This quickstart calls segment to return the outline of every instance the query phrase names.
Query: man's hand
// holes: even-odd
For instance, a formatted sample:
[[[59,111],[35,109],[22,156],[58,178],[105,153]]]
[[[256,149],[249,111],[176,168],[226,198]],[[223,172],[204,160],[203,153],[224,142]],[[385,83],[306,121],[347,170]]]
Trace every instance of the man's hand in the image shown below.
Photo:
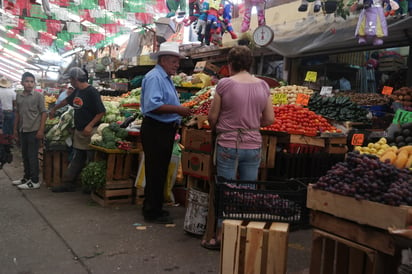
[[[36,135],[36,139],[41,140],[44,138],[44,131],[42,130],[38,130],[40,131],[37,131]]]
[[[14,130],[13,135],[13,137],[16,142],[16,144],[19,140],[19,135],[17,130]]]
[[[183,117],[186,117],[191,115],[191,111],[190,108],[182,107],[180,107],[178,114]]]
[[[84,128],[84,129],[82,133],[84,136],[88,136],[92,135],[93,127],[92,127],[88,125]]]
[[[55,114],[55,110],[53,109],[51,109],[48,114],[49,118],[49,119],[53,119]]]
[[[1,128],[0,131],[0,135],[4,133],[3,132]]]

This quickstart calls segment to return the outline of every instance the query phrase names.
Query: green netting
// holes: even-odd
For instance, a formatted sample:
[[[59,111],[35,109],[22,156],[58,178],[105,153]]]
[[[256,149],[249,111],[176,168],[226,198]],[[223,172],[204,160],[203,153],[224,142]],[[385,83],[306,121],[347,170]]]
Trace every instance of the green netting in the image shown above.
[[[152,1],[138,0],[130,0],[124,3],[124,8],[125,12],[145,12],[146,10],[146,5],[150,5]]]
[[[95,19],[95,23],[98,24],[109,24],[114,23],[114,19],[113,21],[109,16],[105,15],[104,17],[96,18]]]
[[[57,34],[58,39],[60,39],[64,42],[67,42],[71,40],[73,36],[72,34],[67,32],[68,31],[61,31],[61,32]]]
[[[73,3],[71,3],[70,6],[67,7],[67,9],[71,12],[75,14],[79,14],[79,8],[80,10],[79,6],[78,6]]]
[[[59,49],[64,49],[65,47],[65,41],[64,41],[60,39],[56,39],[54,43],[54,46]]]
[[[40,20],[42,19],[34,18],[26,18],[27,25],[30,26],[33,30],[38,31],[46,31],[47,29],[46,22],[42,21]]]
[[[81,0],[79,6],[79,8],[86,9],[92,9],[98,7],[98,4],[96,0]]]
[[[32,5],[30,11],[30,13],[31,17],[42,18],[46,19],[47,17],[44,13],[42,7],[39,5]]]

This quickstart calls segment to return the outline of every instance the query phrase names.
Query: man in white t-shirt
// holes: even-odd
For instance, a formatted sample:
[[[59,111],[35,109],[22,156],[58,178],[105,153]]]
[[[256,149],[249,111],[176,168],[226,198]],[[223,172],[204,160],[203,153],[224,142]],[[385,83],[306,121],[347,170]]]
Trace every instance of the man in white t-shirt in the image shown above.
[[[12,87],[12,82],[8,79],[5,77],[1,77],[0,80],[0,100],[2,104],[3,118],[4,116],[3,125],[3,134],[8,135],[13,135],[14,119],[15,114],[14,113],[14,109],[16,98],[16,93]]]

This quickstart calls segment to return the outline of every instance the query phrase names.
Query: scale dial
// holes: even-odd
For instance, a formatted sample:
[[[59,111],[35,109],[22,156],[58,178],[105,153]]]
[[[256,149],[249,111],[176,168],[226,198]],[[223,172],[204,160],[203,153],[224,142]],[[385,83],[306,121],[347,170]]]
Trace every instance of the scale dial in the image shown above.
[[[262,25],[255,29],[254,33],[253,34],[253,39],[256,45],[263,47],[268,45],[272,42],[274,37],[274,33],[272,29],[266,25]]]

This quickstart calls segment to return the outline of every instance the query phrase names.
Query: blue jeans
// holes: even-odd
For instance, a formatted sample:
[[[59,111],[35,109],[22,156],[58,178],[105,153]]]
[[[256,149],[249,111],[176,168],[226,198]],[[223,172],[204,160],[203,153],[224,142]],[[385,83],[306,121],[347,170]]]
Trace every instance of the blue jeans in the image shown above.
[[[3,124],[3,134],[8,135],[13,135],[14,119],[15,115],[13,111],[3,111],[3,119],[4,117]]]
[[[261,160],[261,148],[257,149],[242,149],[228,148],[217,145],[216,157],[217,175],[225,178],[229,180],[238,180],[253,181],[257,180],[258,176],[258,172]],[[239,178],[236,176],[239,175]]]

